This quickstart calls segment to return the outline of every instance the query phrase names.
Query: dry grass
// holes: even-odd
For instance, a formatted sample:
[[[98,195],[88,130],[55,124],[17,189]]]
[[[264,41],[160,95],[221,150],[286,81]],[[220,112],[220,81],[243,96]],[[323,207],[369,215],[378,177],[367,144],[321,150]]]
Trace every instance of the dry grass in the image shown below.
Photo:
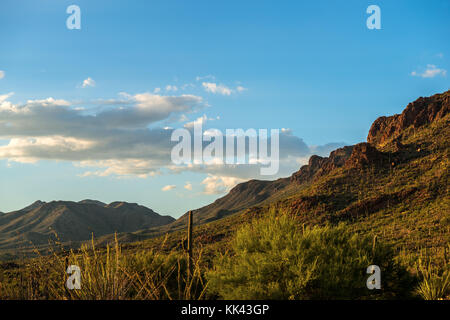
[[[140,251],[132,254],[125,254],[122,250],[116,236],[114,243],[103,248],[96,248],[93,239],[91,245],[83,245],[80,250],[52,250],[51,256],[43,256],[25,261],[19,265],[0,271],[0,299],[40,300],[44,299],[59,300],[118,300],[131,299],[135,300],[184,299],[200,299],[204,298],[207,286],[202,277],[201,266],[202,250],[195,252],[193,259],[193,276],[187,279],[186,256],[184,252],[179,250],[172,250],[168,253],[161,250]],[[81,289],[69,290],[66,286],[66,282],[69,276],[66,272],[69,265],[75,265],[81,268]]]

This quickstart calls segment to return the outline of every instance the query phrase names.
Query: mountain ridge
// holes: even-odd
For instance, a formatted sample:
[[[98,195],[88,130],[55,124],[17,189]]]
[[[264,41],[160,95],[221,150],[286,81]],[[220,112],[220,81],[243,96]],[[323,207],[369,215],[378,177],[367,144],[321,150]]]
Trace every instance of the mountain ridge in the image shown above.
[[[131,232],[147,228],[159,226],[173,222],[175,219],[169,216],[161,216],[149,208],[136,204],[123,202],[114,202],[110,205],[100,206],[101,202],[94,200],[76,202],[70,201],[59,201],[43,202],[39,200],[22,209],[4,214],[0,217],[0,249],[11,249],[21,245],[26,246],[29,240],[36,246],[46,245],[49,239],[56,239],[55,233],[61,242],[89,240],[93,233],[95,237],[118,232]],[[120,203],[120,207],[114,204]]]

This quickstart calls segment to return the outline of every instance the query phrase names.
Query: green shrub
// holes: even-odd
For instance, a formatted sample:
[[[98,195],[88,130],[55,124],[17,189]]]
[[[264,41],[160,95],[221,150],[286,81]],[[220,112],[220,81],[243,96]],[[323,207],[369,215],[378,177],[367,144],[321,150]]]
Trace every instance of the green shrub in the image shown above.
[[[412,279],[403,267],[399,266],[394,260],[394,252],[390,247],[374,242],[374,237],[352,234],[343,223],[336,227],[329,226],[312,228],[299,226],[295,219],[289,215],[272,212],[268,216],[241,228],[232,242],[232,253],[223,255],[216,258],[213,269],[207,275],[210,294],[226,299],[356,299],[401,297],[409,293],[401,288],[412,288]],[[365,285],[369,276],[366,272],[368,265],[377,264],[381,269],[382,290],[369,290]]]

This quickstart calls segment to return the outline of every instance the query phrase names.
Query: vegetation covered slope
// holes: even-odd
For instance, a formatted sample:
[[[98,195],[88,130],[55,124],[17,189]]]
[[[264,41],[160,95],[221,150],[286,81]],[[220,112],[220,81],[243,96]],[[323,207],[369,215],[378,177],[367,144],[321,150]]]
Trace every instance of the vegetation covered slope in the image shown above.
[[[402,114],[376,119],[369,132],[368,142],[334,150],[327,159],[313,155],[308,163],[288,179],[281,179],[273,182],[253,180],[236,186],[229,194],[210,205],[194,211],[196,241],[214,250],[222,250],[238,226],[268,212],[272,208],[286,210],[297,215],[301,221],[307,225],[347,222],[357,232],[372,233],[410,254],[424,249],[441,258],[448,255],[447,245],[450,241],[449,153],[450,149],[450,129],[449,125],[450,91],[427,98],[421,98],[407,106]],[[184,237],[185,216],[177,221],[161,228],[144,230],[118,237],[123,241],[136,241],[174,231],[169,236],[169,242],[176,246]],[[148,241],[144,243],[129,244],[131,248],[153,243]]]

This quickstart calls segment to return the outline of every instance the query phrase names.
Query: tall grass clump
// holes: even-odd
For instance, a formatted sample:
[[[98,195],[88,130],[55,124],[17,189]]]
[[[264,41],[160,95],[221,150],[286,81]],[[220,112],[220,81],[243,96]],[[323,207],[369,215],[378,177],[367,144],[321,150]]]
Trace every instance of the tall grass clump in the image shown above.
[[[345,225],[318,227],[311,228],[300,225],[294,217],[286,213],[272,211],[269,215],[239,229],[231,245],[231,252],[217,257],[213,268],[207,275],[209,282],[209,293],[223,299],[359,299],[402,297],[410,294],[403,288],[411,288],[412,279],[404,268],[394,261],[394,252],[390,247],[376,242],[372,236],[352,233]],[[369,276],[366,272],[368,265],[378,265],[382,270],[381,281],[382,289],[370,291],[365,285]]]
[[[421,297],[426,300],[433,300],[450,299],[450,269],[447,265],[445,270],[440,270],[433,265],[431,260],[427,260],[425,263],[422,259],[419,259],[416,267],[421,280],[416,290],[417,294]]]

